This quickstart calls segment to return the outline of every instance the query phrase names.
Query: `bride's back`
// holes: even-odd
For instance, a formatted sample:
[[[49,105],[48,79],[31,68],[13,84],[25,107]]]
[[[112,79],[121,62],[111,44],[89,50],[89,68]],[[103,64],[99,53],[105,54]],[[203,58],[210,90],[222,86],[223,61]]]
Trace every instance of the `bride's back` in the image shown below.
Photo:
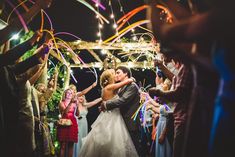
[[[111,88],[110,87],[114,84],[110,84],[108,85],[102,89],[102,96],[101,94],[102,100],[106,101],[112,99],[116,94],[116,90],[111,90]]]

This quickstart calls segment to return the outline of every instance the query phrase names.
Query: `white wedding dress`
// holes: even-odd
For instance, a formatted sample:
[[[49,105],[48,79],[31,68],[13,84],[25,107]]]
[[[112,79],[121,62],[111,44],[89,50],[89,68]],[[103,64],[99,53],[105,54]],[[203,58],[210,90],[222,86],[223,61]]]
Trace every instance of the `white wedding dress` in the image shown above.
[[[79,157],[138,157],[138,155],[130,136],[120,112],[119,108],[117,108],[110,111],[101,112],[96,121],[92,124],[91,128],[92,128],[88,135],[83,139],[82,140],[82,147],[79,154]]]

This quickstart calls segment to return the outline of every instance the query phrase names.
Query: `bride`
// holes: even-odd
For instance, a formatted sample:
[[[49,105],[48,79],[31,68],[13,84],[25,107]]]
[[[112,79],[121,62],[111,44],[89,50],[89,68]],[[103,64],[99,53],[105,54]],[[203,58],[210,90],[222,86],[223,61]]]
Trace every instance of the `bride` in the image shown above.
[[[91,126],[92,130],[89,133],[83,140],[82,147],[79,154],[79,157],[133,157],[137,157],[138,155],[125,124],[125,123],[120,113],[119,107],[110,111],[101,112],[97,119]],[[114,80],[115,72],[113,69],[108,69],[101,74],[100,80],[100,84],[102,88],[102,99],[105,101],[117,98],[116,92],[117,94],[118,89],[134,81],[131,78],[121,82],[117,83],[116,84]]]

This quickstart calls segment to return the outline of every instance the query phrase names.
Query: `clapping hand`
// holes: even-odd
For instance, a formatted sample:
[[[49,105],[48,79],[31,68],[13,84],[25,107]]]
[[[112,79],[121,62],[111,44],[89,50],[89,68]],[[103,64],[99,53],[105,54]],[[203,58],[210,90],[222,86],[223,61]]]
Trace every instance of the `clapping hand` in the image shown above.
[[[77,96],[76,94],[71,100],[71,103],[73,103],[77,104],[78,101]]]

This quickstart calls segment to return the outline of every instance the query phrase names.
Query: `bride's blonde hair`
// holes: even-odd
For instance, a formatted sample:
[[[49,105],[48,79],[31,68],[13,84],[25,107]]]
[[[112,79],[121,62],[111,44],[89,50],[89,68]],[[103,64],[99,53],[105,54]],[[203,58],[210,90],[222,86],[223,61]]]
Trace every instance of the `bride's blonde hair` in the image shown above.
[[[110,69],[106,70],[101,74],[100,79],[100,86],[103,88],[109,84],[114,83],[114,74],[113,69]]]

